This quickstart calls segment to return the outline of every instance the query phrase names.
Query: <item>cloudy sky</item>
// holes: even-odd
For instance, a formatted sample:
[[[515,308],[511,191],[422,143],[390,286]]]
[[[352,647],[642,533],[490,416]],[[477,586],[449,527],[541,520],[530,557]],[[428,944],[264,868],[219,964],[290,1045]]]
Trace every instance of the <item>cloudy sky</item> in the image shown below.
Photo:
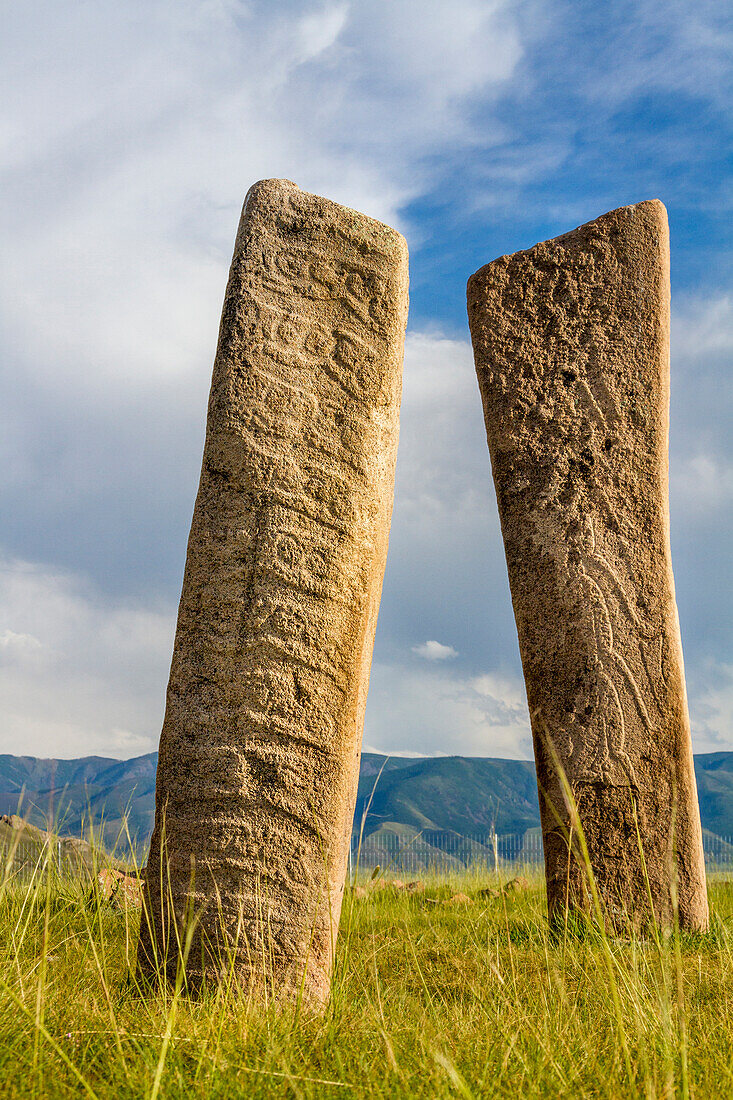
[[[556,235],[619,205],[659,196],[668,208],[671,229],[673,302],[671,483],[673,551],[696,750],[733,749],[733,600],[730,583],[733,526],[731,189],[730,160],[731,25],[719,0],[412,0],[5,0],[3,17],[0,137],[3,167],[0,369],[0,753],[133,756],[157,747],[186,542],[200,466],[206,400],[223,293],[242,199],[253,180],[280,176],[395,225],[407,236],[411,257],[411,303],[396,500],[364,742],[377,751],[529,757],[531,750],[516,639],[465,314],[465,278],[484,262]]]

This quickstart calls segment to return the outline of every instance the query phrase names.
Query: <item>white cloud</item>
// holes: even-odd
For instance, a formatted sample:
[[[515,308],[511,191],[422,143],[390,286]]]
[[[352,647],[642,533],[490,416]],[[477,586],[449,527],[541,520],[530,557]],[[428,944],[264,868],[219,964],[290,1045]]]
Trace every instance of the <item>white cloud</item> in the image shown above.
[[[731,399],[733,392],[728,382],[733,354],[733,297],[729,294],[719,293],[706,297],[695,295],[678,296],[673,302],[671,351],[672,355],[672,420],[670,470],[670,484],[673,518],[681,523],[697,523],[702,513],[713,514],[717,509],[722,527],[730,517],[730,505],[733,500],[733,457],[730,446]]]
[[[455,339],[440,332],[411,331],[406,339],[400,444],[397,480],[400,510],[418,522],[431,521],[438,510],[451,515],[461,512],[468,516],[483,508],[490,496],[490,470],[481,403],[469,339]]]
[[[168,548],[184,544],[200,459],[207,391],[227,270],[242,198],[255,178],[280,176],[395,223],[403,206],[435,182],[436,165],[491,135],[472,128],[476,97],[493,96],[512,79],[521,51],[515,5],[494,0],[342,2],[320,0],[292,3],[156,0],[78,5],[69,0],[42,0],[28,8],[18,4],[7,11],[0,46],[0,133],[4,163],[2,213],[0,455],[3,505],[14,516],[13,547],[19,554],[48,561],[56,554],[75,571],[93,572],[99,585],[143,592],[161,581],[160,565],[181,562]]]
[[[247,188],[258,178],[278,175],[395,223],[399,208],[428,184],[430,152],[476,140],[465,120],[471,96],[510,79],[522,51],[509,6],[504,0],[456,0],[449,8],[439,0],[374,0],[370,3],[242,4],[131,0],[123,6],[104,0],[81,8],[69,0],[45,0],[30,11],[17,7],[5,20],[4,154],[6,170],[2,292],[6,348],[54,386],[69,385],[106,396],[173,376],[185,380],[211,358],[225,276],[240,207]]]
[[[34,636],[29,634],[19,633],[7,629],[0,632],[0,648],[10,652],[15,651],[24,651],[37,648],[41,645],[40,641]]]
[[[0,752],[69,757],[95,754],[126,757],[155,749],[161,724],[174,625],[173,608],[143,608],[127,601],[109,601],[79,578],[33,563],[4,559],[0,563],[0,708],[3,718]],[[462,753],[472,755],[526,756],[531,753],[526,708],[521,687],[511,676],[451,674],[434,664],[456,651],[435,642],[424,647],[434,666],[429,672],[375,663],[368,709],[367,742],[377,751],[407,754]]]
[[[0,708],[1,717],[0,752],[45,756],[74,757],[93,754],[127,757],[150,751],[157,747],[175,617],[170,609],[153,610],[123,602],[111,603],[75,577],[36,564],[3,558],[0,562]]]
[[[401,754],[408,751],[431,755],[439,754],[506,757],[529,759],[533,755],[527,708],[521,683],[508,676],[497,677],[490,688],[492,674],[476,677],[440,666],[426,670],[376,662],[373,667],[365,730],[365,741],[374,751]]]
[[[412,647],[412,652],[425,659],[431,661],[442,661],[452,659],[458,657],[458,652],[452,646],[442,644],[434,640],[427,640],[426,642]]]
[[[494,673],[484,673],[473,678],[471,682],[471,687],[479,696],[489,699],[500,700],[505,707],[515,713],[524,715],[527,710],[526,698],[523,682],[514,676]]]
[[[694,359],[713,353],[733,352],[733,297],[729,294],[720,294],[709,298],[688,296],[674,303],[672,322],[672,350],[675,357]]]
[[[378,644],[383,636],[393,641],[388,651],[397,657],[418,637],[448,640],[466,661],[486,668],[515,663],[517,645],[480,398],[470,343],[438,332],[412,332],[407,338],[395,503]]]
[[[633,97],[659,90],[666,92],[682,92],[727,108],[727,95],[730,85],[730,57],[733,40],[725,7],[716,0],[700,0],[693,6],[683,0],[634,0],[633,4],[619,8],[618,22],[611,22],[594,43],[596,64],[588,66],[583,75],[588,95],[598,102],[609,101],[619,104]]]
[[[115,589],[142,595],[177,583],[196,482],[216,329],[239,207],[252,180],[276,174],[399,225],[404,207],[456,170],[458,197],[446,195],[447,225],[491,203],[513,211],[508,236],[541,201],[541,221],[554,216],[578,189],[548,186],[576,147],[605,151],[604,140],[577,143],[583,117],[601,128],[618,105],[649,88],[684,87],[713,102],[725,91],[719,62],[727,43],[711,0],[695,6],[642,1],[628,26],[613,21],[603,40],[568,32],[557,6],[526,0],[311,0],[277,3],[235,0],[95,0],[94,4],[43,0],[9,7],[3,23],[0,143],[4,165],[3,229],[0,461],[10,521],[34,547],[28,558],[70,560],[75,572],[14,562],[3,572],[0,637],[7,751],[128,753],[154,747],[159,729],[174,613],[108,594]],[[378,657],[369,720],[386,751],[426,751],[529,752],[521,681],[485,671],[519,664],[479,398],[469,340],[424,330],[408,335],[396,505],[381,622],[386,651],[404,654],[415,637],[450,637],[462,658],[407,671]],[[673,398],[682,412],[672,464],[676,533],[729,502],[731,468],[720,362],[733,346],[732,297],[724,294],[675,304]],[[584,108],[566,110],[566,53],[552,48],[553,33],[579,53],[567,76]],[[490,109],[500,96],[519,90],[524,98],[500,117]],[[100,589],[89,587],[81,575],[94,569]],[[405,223],[412,244],[423,228]],[[529,185],[544,178],[539,200]]]
[[[677,464],[671,478],[670,489],[674,503],[680,510],[684,507],[688,513],[697,513],[723,507],[733,502],[733,464],[706,454],[699,454]]]
[[[733,744],[733,664],[709,659],[692,677],[688,674],[688,680],[693,679],[694,694],[691,700],[691,720],[694,752],[730,751]]]

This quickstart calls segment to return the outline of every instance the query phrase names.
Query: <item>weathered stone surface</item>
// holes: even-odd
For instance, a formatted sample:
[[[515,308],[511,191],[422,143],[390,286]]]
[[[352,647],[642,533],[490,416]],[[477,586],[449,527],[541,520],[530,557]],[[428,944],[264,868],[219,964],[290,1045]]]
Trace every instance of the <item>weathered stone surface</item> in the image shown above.
[[[462,892],[459,892],[449,898],[445,899],[441,902],[442,905],[447,906],[472,905],[473,901],[469,896]]]
[[[407,302],[407,251],[403,237],[385,225],[277,179],[254,184],[244,203],[225,300],[212,382],[202,472],[189,541],[158,765],[155,826],[146,880],[146,909],[138,957],[142,973],[154,968],[153,954],[166,952],[169,975],[176,967],[174,926],[183,927],[187,909],[198,919],[186,968],[193,987],[229,966],[242,988],[287,997],[302,989],[305,1003],[323,1002],[328,994],[333,947],[339,921],[357,782],[364,709],[391,517]]]
[[[676,859],[680,922],[687,928],[705,928],[708,919],[700,823],[693,769],[681,647],[670,556],[668,508],[669,295],[668,229],[664,206],[652,201],[616,210],[568,234],[488,264],[468,280],[468,310],[530,710],[540,791],[550,913],[556,919],[568,896],[571,906],[588,906],[582,869],[569,855],[565,837],[569,818],[555,762],[562,766],[573,790],[599,889],[611,916],[623,921],[623,910],[638,924],[648,918],[647,892],[637,836],[637,819],[656,918],[671,920],[671,855]]]
[[[142,904],[142,885],[137,875],[123,873],[112,868],[107,868],[100,871],[96,876],[97,889],[101,898],[122,908],[140,908]]]

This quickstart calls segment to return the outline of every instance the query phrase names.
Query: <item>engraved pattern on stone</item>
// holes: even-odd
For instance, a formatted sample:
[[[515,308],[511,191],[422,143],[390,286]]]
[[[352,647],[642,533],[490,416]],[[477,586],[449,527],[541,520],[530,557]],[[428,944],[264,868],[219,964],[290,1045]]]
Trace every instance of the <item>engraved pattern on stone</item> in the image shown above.
[[[279,995],[296,996],[302,984],[305,1002],[322,1003],[328,995],[332,954],[338,924],[357,781],[363,717],[392,505],[407,298],[407,260],[405,242],[393,229],[282,181],[261,181],[250,190],[244,205],[225,299],[211,390],[201,480],[192,523],[159,757],[155,823],[146,886],[151,925],[142,924],[139,969],[154,970],[153,949],[168,949],[168,974],[176,972],[175,932],[191,909],[199,920],[186,969],[190,983],[214,980],[231,956],[235,980],[247,987],[266,986]]]
[[[554,920],[566,905],[588,906],[583,870],[568,852],[569,817],[555,761],[571,783],[598,884],[611,914],[625,912],[638,923],[648,919],[647,874],[656,919],[671,922],[670,867],[673,844],[681,923],[690,928],[704,928],[708,920],[702,845],[669,546],[667,459],[669,384],[669,280],[667,223],[663,205],[653,201],[614,211],[570,233],[490,263],[468,280],[469,317],[531,716],[541,800],[549,906]],[[644,867],[638,851],[637,827],[644,847]]]

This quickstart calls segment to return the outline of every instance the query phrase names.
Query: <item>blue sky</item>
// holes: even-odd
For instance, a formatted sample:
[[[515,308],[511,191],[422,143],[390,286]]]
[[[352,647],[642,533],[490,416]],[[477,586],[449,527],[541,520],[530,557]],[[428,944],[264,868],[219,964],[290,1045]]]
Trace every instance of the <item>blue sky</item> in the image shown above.
[[[673,295],[671,477],[673,553],[696,749],[733,749],[733,601],[730,583],[733,526],[731,188],[731,22],[724,3],[626,0],[607,5],[569,0],[325,0],[290,3],[231,0],[36,0],[4,12],[0,135],[5,263],[0,278],[2,401],[0,405],[0,753],[133,756],[157,746],[188,529],[200,465],[206,399],[228,266],[243,194],[258,177],[280,176],[400,227],[411,248],[411,295],[396,501],[364,741],[378,751],[530,756],[531,749],[515,633],[465,314],[465,279],[481,264],[572,228],[618,205],[658,196],[671,217]]]

